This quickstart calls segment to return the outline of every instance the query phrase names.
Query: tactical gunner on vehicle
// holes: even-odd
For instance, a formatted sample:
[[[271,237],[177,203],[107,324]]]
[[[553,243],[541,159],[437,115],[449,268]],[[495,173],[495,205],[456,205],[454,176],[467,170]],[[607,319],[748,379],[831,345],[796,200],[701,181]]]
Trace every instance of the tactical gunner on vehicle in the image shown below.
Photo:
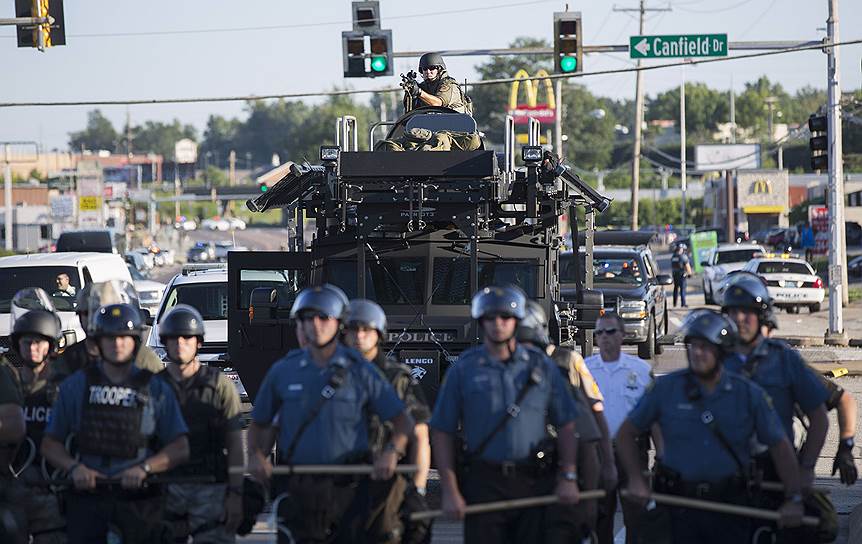
[[[191,306],[180,304],[170,310],[159,323],[159,337],[167,351],[169,364],[158,376],[166,381],[175,392],[189,430],[190,457],[188,462],[172,470],[170,476],[212,476],[216,483],[172,483],[167,486],[166,503],[166,519],[173,524],[175,541],[187,542],[189,537],[195,542],[218,543],[234,542],[236,530],[242,519],[243,478],[241,474],[228,474],[228,466],[242,466],[244,461],[241,431],[240,400],[235,387],[219,368],[202,365],[197,356],[198,350],[204,342],[204,322],[200,313]]]
[[[455,79],[448,75],[445,63],[440,53],[430,52],[421,56],[419,63],[419,71],[423,78],[423,82],[419,83],[414,79],[410,79],[403,84],[406,94],[405,101],[409,96],[410,102],[409,107],[404,108],[408,111],[422,106],[440,106],[449,108],[458,112],[472,115],[472,105]]]

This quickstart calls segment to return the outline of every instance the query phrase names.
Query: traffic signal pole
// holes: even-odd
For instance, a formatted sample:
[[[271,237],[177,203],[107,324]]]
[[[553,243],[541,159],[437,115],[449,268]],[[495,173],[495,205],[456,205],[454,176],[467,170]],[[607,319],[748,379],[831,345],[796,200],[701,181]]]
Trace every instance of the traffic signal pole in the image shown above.
[[[846,256],[844,254],[842,241],[844,237],[844,208],[842,136],[840,101],[841,97],[839,59],[838,49],[834,47],[827,47],[828,78],[827,83],[828,161],[829,168],[828,177],[829,188],[828,197],[829,218],[830,222],[829,261],[828,279],[829,283],[829,327],[826,339],[845,344],[847,339],[843,322],[843,304],[845,285]],[[839,41],[838,0],[829,0],[829,16],[827,20],[827,46]]]

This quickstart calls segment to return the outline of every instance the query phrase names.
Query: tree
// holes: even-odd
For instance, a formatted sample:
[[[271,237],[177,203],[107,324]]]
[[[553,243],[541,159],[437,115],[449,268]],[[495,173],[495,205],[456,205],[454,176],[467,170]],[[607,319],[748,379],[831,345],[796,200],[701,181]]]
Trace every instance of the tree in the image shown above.
[[[729,121],[729,98],[725,92],[710,89],[705,83],[686,83],[686,124],[687,136],[702,139],[711,139],[712,132],[716,131],[718,123]],[[678,127],[680,123],[680,97],[679,88],[677,87],[659,94],[654,98],[647,100],[648,108],[645,116],[647,120],[673,119]]]
[[[169,124],[161,122],[147,121],[142,125],[131,128],[132,144],[132,151],[136,153],[153,153],[158,154],[169,160],[173,160],[176,142],[185,138],[197,141],[197,132],[194,126],[181,124],[179,120],[175,119]],[[121,135],[120,151],[127,152],[126,141]]]
[[[103,115],[100,110],[96,109],[87,113],[87,127],[82,131],[70,133],[69,146],[71,150],[78,151],[85,149],[94,151],[103,150],[114,151],[118,140],[118,135],[110,120]]]

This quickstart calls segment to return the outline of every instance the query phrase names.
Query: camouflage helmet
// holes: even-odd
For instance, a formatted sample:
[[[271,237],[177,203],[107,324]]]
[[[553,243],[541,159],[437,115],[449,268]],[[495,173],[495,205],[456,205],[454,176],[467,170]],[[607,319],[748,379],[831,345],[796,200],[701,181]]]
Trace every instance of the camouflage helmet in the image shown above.
[[[446,70],[446,66],[444,61],[442,55],[436,52],[430,52],[424,54],[420,57],[419,64],[419,69],[420,71],[427,67],[439,66],[442,72]]]

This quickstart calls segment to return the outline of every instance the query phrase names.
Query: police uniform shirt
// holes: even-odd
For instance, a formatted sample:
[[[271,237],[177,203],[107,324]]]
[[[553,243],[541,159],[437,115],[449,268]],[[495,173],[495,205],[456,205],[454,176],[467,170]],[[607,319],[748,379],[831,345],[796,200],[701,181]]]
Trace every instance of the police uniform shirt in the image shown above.
[[[725,368],[748,377],[762,387],[770,396],[783,427],[792,444],[794,436],[792,423],[795,403],[806,413],[827,401],[827,391],[814,373],[806,364],[799,353],[779,340],[767,338],[758,344],[747,357],[732,353],[724,362]]]
[[[610,437],[614,437],[628,414],[644,393],[649,384],[653,381],[651,368],[649,364],[635,356],[621,352],[619,360],[615,362],[605,362],[599,353],[586,358],[585,363],[596,382],[604,398],[604,412],[608,425]]]
[[[533,384],[519,405],[520,409],[518,416],[509,420],[500,432],[495,435],[480,457],[489,462],[514,462],[526,460],[541,440],[546,437],[546,420],[559,428],[577,418],[577,408],[565,380],[554,363],[543,352],[519,344],[509,362],[501,362],[491,357],[484,346],[479,346],[463,353],[455,364],[449,368],[437,398],[429,426],[453,436],[458,429],[458,423],[462,423],[468,451],[473,452],[503,417],[508,407],[514,403],[519,392],[530,376],[533,368],[538,368],[542,377],[541,383]]]
[[[141,425],[142,433],[148,436],[155,436],[160,444],[166,445],[188,432],[174,393],[168,384],[161,380],[153,378],[149,382],[148,401],[143,410]],[[76,372],[60,384],[59,396],[52,409],[52,413],[45,433],[62,444],[70,434],[79,432],[85,396],[87,392],[87,377],[85,371],[81,370]],[[81,462],[90,468],[99,471],[108,476],[113,476],[132,466],[142,463],[145,459],[155,453],[150,448],[146,448],[133,459],[106,458],[98,455],[82,455]],[[131,377],[142,371],[136,367],[132,366]],[[101,373],[103,362],[96,362]]]
[[[334,396],[324,403],[318,415],[310,422],[300,438],[290,462],[298,464],[338,464],[354,454],[368,452],[368,408],[385,422],[405,411],[405,406],[398,398],[393,389],[373,366],[354,350],[338,345],[326,368],[322,369],[315,364],[307,350],[293,351],[273,365],[266,375],[254,402],[252,421],[261,425],[272,425],[278,415],[279,434],[278,443],[283,453],[289,447],[297,430],[318,402],[332,372],[339,367],[347,367],[342,385],[336,389]]]
[[[716,482],[738,473],[738,467],[733,458],[702,419],[705,411],[711,413],[718,427],[742,462],[747,467],[750,457],[750,438],[756,434],[758,441],[770,447],[781,441],[784,437],[775,411],[766,392],[756,384],[737,374],[724,371],[713,393],[708,394],[694,378],[687,368],[659,377],[628,416],[634,427],[645,433],[654,422],[659,424],[665,444],[662,464],[679,473],[683,481],[691,482]],[[698,402],[689,399],[689,389],[695,386],[701,398]]]
[[[688,256],[684,253],[680,254],[676,252],[672,257],[671,261],[672,271],[675,276],[680,276],[684,275],[686,270],[686,266],[690,263]]]

